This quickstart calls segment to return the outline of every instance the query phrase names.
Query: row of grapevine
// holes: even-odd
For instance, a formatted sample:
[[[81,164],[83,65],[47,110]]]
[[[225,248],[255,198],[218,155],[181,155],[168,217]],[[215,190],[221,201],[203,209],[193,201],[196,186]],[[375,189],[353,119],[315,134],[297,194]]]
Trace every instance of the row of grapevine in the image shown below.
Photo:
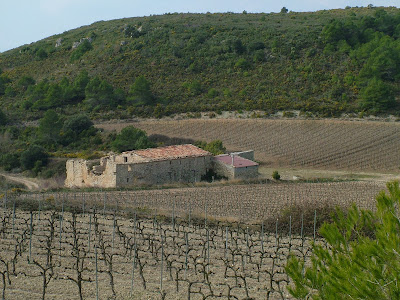
[[[257,119],[219,119],[203,120],[171,120],[143,121],[130,124],[147,131],[148,134],[161,134],[171,137],[189,138],[209,141],[219,139],[231,150],[254,149],[257,160],[277,166],[284,166],[310,168],[380,171],[388,172],[398,170],[398,166],[392,161],[400,161],[399,145],[400,125],[396,123],[343,121],[335,120],[279,120]],[[110,130],[119,130],[128,124],[102,124],[97,126]]]
[[[58,211],[40,211],[26,212],[15,209],[15,205],[7,209],[1,209],[0,236],[0,273],[3,299],[33,299],[145,299],[285,299],[289,298],[286,286],[291,283],[283,270],[290,253],[309,261],[311,241],[320,242],[318,235],[304,236],[305,228],[296,233],[288,223],[283,227],[277,221],[274,233],[265,231],[263,225],[253,227],[242,224],[233,226],[208,226],[206,218],[204,224],[196,225],[178,217],[166,221],[151,215],[144,219],[134,212],[130,219],[117,214],[102,214],[101,210],[88,207],[85,213]]]

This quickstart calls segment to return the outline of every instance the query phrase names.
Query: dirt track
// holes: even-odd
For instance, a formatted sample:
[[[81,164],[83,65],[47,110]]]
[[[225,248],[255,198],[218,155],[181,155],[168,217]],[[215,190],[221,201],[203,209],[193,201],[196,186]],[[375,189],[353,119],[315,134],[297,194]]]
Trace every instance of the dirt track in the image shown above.
[[[6,173],[2,172],[0,172],[0,176],[4,176],[7,180],[22,184],[26,186],[29,190],[38,190],[39,188],[39,184],[34,181],[30,178],[25,177],[21,176],[12,176]]]

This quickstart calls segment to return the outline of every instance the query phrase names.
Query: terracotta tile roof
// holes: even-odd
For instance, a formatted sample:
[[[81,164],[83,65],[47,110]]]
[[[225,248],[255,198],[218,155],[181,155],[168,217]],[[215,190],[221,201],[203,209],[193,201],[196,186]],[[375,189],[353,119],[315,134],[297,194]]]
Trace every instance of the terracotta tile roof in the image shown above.
[[[213,155],[209,152],[195,146],[191,144],[186,144],[184,145],[177,145],[155,148],[151,148],[143,150],[136,150],[127,152],[125,153],[134,154],[149,161],[163,160],[176,159],[188,157],[196,157],[209,156]]]
[[[236,155],[234,155],[233,158],[233,165],[235,168],[248,167],[252,166],[256,166],[259,164],[255,162]],[[228,165],[232,165],[232,156],[227,154],[222,154],[224,155],[219,155],[214,157],[214,159],[222,162]]]

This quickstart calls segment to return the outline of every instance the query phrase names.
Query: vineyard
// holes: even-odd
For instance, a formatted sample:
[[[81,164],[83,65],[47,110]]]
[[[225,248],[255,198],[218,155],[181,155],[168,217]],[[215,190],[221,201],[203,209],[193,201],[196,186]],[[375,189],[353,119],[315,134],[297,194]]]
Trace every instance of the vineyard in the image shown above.
[[[385,186],[369,182],[295,183],[267,183],[262,184],[218,186],[149,190],[81,192],[9,193],[3,194],[0,213],[0,285],[4,299],[114,299],[289,299],[287,286],[291,282],[283,270],[290,253],[309,262],[312,241],[323,242],[317,233],[322,217],[318,208],[325,205],[346,207],[354,203],[363,208],[374,208],[374,196]],[[281,211],[292,206],[297,210],[287,210],[289,215],[282,215]],[[308,211],[300,211],[308,205]]]
[[[229,150],[242,150],[251,149],[255,150],[256,159],[261,162],[274,167],[285,167],[308,168],[342,170],[387,172],[398,171],[399,165],[394,162],[400,162],[400,154],[398,150],[400,146],[400,125],[396,123],[343,121],[329,120],[278,120],[256,119],[197,119],[193,120],[173,120],[143,121],[130,124],[144,130],[149,134],[160,134],[168,136],[210,141],[220,139]],[[118,131],[129,124],[102,124],[97,126],[109,131],[114,130]]]
[[[124,210],[139,207],[145,210],[152,210],[154,214],[186,216],[190,214],[200,216],[207,214],[208,217],[218,220],[222,219],[246,223],[252,223],[275,217],[284,209],[297,206],[302,207],[309,205],[315,207],[327,205],[331,206],[348,207],[354,203],[359,207],[365,209],[375,209],[375,196],[386,187],[383,183],[347,181],[348,182],[332,182],[322,183],[314,182],[274,183],[218,186],[207,185],[203,187],[198,187],[144,190],[129,191],[50,193],[24,194],[20,195],[20,199],[34,199],[36,204],[35,209],[39,208],[39,203],[45,203],[45,199],[53,199],[55,207],[61,208],[61,202],[78,207],[84,211],[84,206],[89,207],[95,206],[105,210]]]
[[[30,213],[13,209],[1,210],[0,241],[0,269],[3,299],[88,299],[288,299],[286,287],[289,280],[283,269],[290,253],[309,260],[310,242],[319,239],[315,236],[307,237],[300,232],[281,231],[277,223],[275,233],[265,232],[262,226],[256,229],[242,226],[230,227],[200,225],[184,222],[177,217],[168,223],[153,219],[140,219],[134,212],[131,218],[124,218],[115,214],[103,214],[93,209],[81,214],[50,211],[38,211]]]

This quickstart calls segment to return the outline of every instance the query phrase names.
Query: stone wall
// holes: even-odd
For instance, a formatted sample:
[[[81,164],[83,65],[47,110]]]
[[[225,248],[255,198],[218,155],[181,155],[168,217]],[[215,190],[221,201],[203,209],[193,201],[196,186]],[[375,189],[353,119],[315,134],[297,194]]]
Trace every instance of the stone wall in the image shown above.
[[[94,169],[90,169],[88,161],[81,159],[71,159],[67,161],[66,165],[67,177],[65,181],[65,186],[70,187],[98,187],[109,188],[116,187],[116,176],[115,178],[116,165],[113,161],[107,158],[101,158],[100,165],[92,167]]]
[[[217,174],[220,176],[221,176],[225,177],[229,179],[233,179],[234,177],[234,167],[231,165],[226,164],[220,161],[215,160],[213,164],[213,168],[216,174]]]
[[[231,155],[239,156],[246,159],[253,161],[254,161],[254,150],[247,150],[249,151],[244,151],[231,153]]]
[[[200,182],[202,176],[204,176],[208,170],[212,168],[212,156],[194,157],[190,157],[179,159],[168,160],[148,162],[130,163],[123,163],[123,157],[110,156],[100,159],[100,165],[96,165],[91,168],[88,161],[81,159],[74,159],[68,160],[66,165],[67,175],[65,186],[70,187],[99,187],[108,188],[130,186],[137,184],[161,184],[179,182],[187,183],[190,182]],[[122,159],[122,163],[118,162]]]
[[[230,164],[227,164],[223,162],[215,160],[213,166],[214,170],[218,175],[223,176],[229,179],[244,179],[257,178],[258,176],[258,165],[254,166],[240,167],[235,167]]]
[[[254,166],[250,166],[237,168],[234,168],[234,178],[237,179],[246,179],[257,178],[258,176],[258,165]]]
[[[207,171],[212,167],[212,156],[206,156],[204,157],[191,157],[180,159],[169,160],[130,164],[118,164],[116,168],[116,186],[120,187],[146,183],[151,184],[161,184],[178,182],[182,182],[186,183],[191,182],[197,182],[201,181],[201,177],[205,175]]]

